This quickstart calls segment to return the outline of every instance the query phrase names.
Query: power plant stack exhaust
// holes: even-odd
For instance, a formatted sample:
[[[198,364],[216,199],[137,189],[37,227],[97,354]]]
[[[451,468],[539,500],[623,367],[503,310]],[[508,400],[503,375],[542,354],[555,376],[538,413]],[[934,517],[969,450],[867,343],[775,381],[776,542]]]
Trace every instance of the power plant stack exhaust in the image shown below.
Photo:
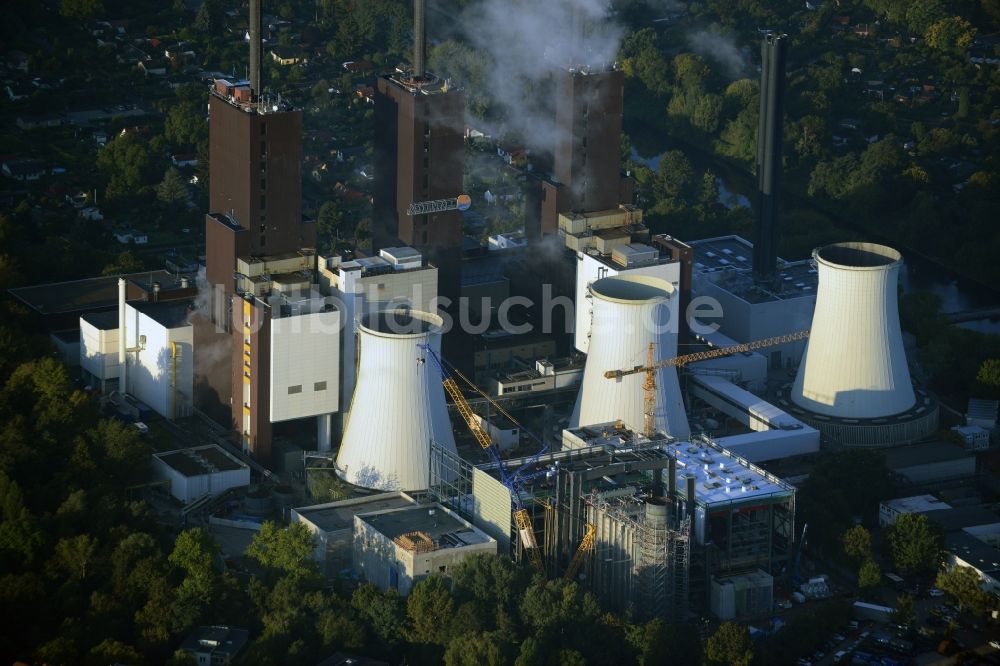
[[[599,279],[590,285],[589,290],[592,297],[592,315],[591,338],[581,387],[570,423],[573,427],[593,425],[621,420],[633,431],[644,432],[644,375],[640,373],[616,379],[604,378],[605,371],[634,367],[645,363],[650,343],[658,360],[677,356],[677,293],[668,281],[647,276],[626,275]],[[690,433],[675,367],[656,370],[655,428],[676,438],[687,438]]]
[[[425,29],[426,9],[426,0],[414,0],[414,43],[413,66],[413,76],[414,80],[422,80],[425,75],[426,27]]]
[[[791,394],[792,400],[802,408],[824,416],[845,419],[875,419],[899,414],[914,407],[916,399],[907,365],[901,333],[897,299],[897,284],[902,258],[899,252],[889,247],[871,243],[851,242],[828,245],[814,250],[813,255],[818,271],[818,291],[810,335]]]
[[[439,355],[443,320],[438,315],[414,310],[390,310],[364,316],[358,326],[358,369],[357,380],[336,464],[337,475],[351,484],[371,489],[415,491],[425,489],[429,486],[430,446],[431,440],[454,453],[455,445],[440,374],[419,345],[428,345]]]
[[[777,256],[777,215],[781,168],[781,155],[783,135],[783,102],[785,87],[787,35],[768,34],[762,42],[762,67],[756,165],[758,176],[757,220],[754,243],[753,271],[755,280],[762,282],[771,282],[775,276]]]
[[[261,54],[261,0],[250,0],[249,34],[250,48],[250,85],[252,98],[255,102],[261,94],[261,64],[260,60]]]

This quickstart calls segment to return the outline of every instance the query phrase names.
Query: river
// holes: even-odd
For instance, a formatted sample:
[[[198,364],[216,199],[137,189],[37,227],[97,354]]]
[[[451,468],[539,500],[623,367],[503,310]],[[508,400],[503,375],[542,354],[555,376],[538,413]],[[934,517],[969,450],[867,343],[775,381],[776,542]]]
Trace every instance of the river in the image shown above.
[[[952,271],[926,258],[914,255],[903,248],[904,265],[900,273],[900,283],[904,292],[927,292],[935,294],[941,299],[943,313],[959,312],[997,305],[1000,301],[1000,293],[974,281],[963,278]],[[716,181],[719,192],[719,202],[729,208],[740,206],[750,207],[754,184],[748,174],[732,169],[727,169],[725,164],[711,163],[711,168],[717,174]],[[1000,334],[1000,318],[986,319],[961,323],[961,327],[986,333]],[[633,148],[632,153],[633,160],[644,164],[655,172],[658,168],[662,153],[645,159]],[[696,170],[708,168],[708,164],[700,164],[696,154],[685,151]]]

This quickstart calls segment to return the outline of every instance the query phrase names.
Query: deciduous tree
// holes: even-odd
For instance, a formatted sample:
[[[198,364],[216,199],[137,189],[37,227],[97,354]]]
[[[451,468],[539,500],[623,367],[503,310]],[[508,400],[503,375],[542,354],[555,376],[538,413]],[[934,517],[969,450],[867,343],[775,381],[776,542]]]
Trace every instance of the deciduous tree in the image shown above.
[[[708,639],[705,644],[705,657],[709,663],[730,666],[749,666],[754,656],[753,646],[746,626],[733,622],[724,622]]]
[[[292,523],[286,529],[271,521],[266,521],[259,532],[255,534],[251,543],[247,550],[247,555],[267,567],[288,575],[298,576],[317,573],[317,564],[312,558],[315,547],[315,537],[303,523]]]
[[[859,568],[858,577],[859,586],[863,592],[868,592],[879,584],[881,580],[881,571],[874,559],[869,558],[864,561]]]
[[[940,559],[941,539],[939,532],[924,514],[908,513],[897,517],[895,521],[887,530],[887,537],[894,565],[898,571],[905,574],[936,570]]]
[[[871,535],[869,531],[862,525],[857,525],[844,532],[841,538],[844,553],[850,559],[863,562],[871,558],[872,554]]]
[[[434,575],[416,583],[407,599],[407,615],[409,622],[409,639],[414,642],[447,645],[450,637],[449,627],[455,608],[454,600],[441,577]]]
[[[938,588],[955,598],[959,605],[960,609],[968,609],[978,615],[983,615],[992,604],[992,597],[982,589],[982,581],[978,573],[970,567],[956,566],[949,570],[943,571],[938,574],[935,584]]]

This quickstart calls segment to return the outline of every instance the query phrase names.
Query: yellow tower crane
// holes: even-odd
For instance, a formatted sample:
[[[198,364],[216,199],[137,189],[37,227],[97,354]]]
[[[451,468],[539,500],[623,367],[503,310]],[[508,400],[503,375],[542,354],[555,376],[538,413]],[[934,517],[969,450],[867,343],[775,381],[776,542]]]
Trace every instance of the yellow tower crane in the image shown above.
[[[617,379],[645,372],[645,377],[642,387],[644,391],[644,415],[643,424],[645,437],[652,438],[655,434],[655,423],[656,385],[655,372],[660,369],[670,367],[681,367],[689,363],[755,350],[805,339],[809,336],[809,329],[792,333],[758,340],[746,343],[716,348],[670,358],[654,361],[653,342],[648,347],[646,365],[637,365],[632,368],[608,370],[603,375],[608,379]]]
[[[489,435],[483,428],[454,378],[445,368],[442,362],[433,351],[428,348],[429,353],[438,365],[443,377],[442,385],[452,399],[462,418],[482,448],[497,462],[502,474],[506,474],[498,453]],[[534,568],[540,573],[545,574],[544,565],[535,535],[529,510],[520,505],[516,487],[509,487],[516,506],[513,516],[523,546],[529,557]],[[490,400],[493,405],[510,418],[500,406]],[[459,372],[455,370],[470,386],[475,386]]]

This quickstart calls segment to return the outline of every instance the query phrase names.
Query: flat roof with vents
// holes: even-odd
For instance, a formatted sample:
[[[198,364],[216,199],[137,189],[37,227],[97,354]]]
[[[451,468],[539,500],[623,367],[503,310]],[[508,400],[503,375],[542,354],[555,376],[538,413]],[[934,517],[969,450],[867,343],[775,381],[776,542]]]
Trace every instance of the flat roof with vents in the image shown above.
[[[814,295],[818,284],[818,276],[811,260],[807,259],[791,262],[781,258],[777,258],[776,286],[766,289],[755,286],[751,276],[753,249],[753,243],[739,236],[733,235],[692,241],[688,244],[694,249],[694,274],[714,274],[711,279],[719,286],[752,303],[775,301]]]
[[[784,498],[794,493],[794,487],[763,469],[710,440],[698,438],[675,441],[662,435],[649,441],[619,423],[609,422],[564,430],[563,450],[543,455],[538,462],[539,468],[557,464],[559,468],[571,473],[585,469],[591,477],[603,469],[614,482],[602,481],[612,487],[625,486],[633,474],[644,474],[652,459],[662,459],[665,470],[669,456],[677,457],[677,490],[682,496],[686,490],[685,475],[695,476],[696,502],[709,507],[722,503],[729,504],[748,501],[763,502]],[[508,468],[516,468],[528,462],[529,458],[507,460]],[[492,463],[477,466],[495,477],[498,473]],[[577,448],[567,444],[567,434],[576,440]],[[592,483],[601,484],[602,480],[596,479]]]
[[[361,514],[356,518],[370,526],[376,531],[410,552],[429,552],[443,548],[456,547],[490,542],[490,537],[445,508],[437,504],[411,506],[397,509]]]
[[[995,575],[1000,574],[1000,550],[963,531],[958,531],[947,534],[944,539],[944,549],[949,553],[962,560],[982,573]]]
[[[246,465],[217,446],[215,444],[155,454],[153,455],[185,477],[193,477],[206,475],[222,471],[232,471],[246,467]]]

